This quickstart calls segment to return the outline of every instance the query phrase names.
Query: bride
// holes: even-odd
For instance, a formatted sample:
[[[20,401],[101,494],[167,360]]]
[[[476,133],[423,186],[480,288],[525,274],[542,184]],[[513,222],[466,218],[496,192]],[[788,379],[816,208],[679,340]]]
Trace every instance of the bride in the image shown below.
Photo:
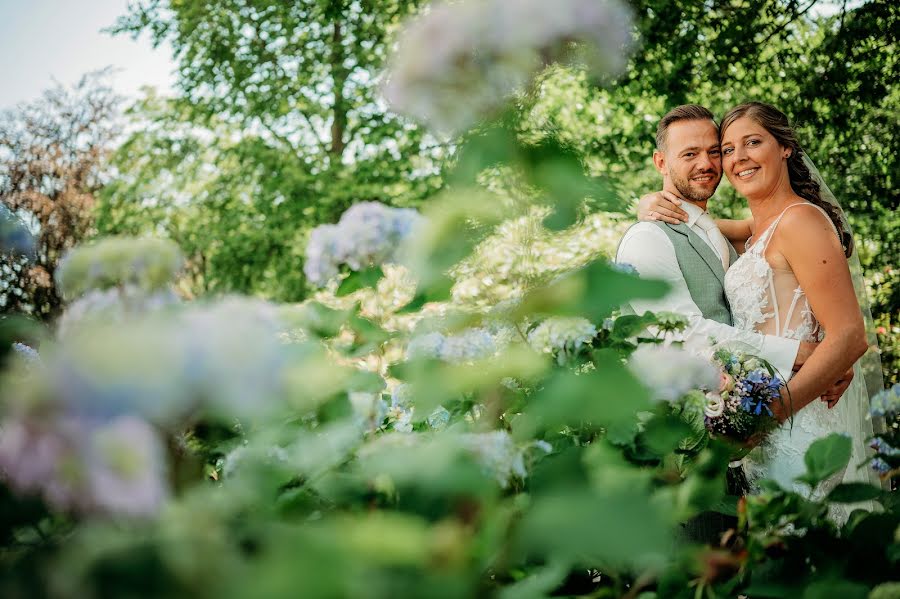
[[[813,441],[834,431],[852,436],[852,454],[847,471],[837,473],[814,490],[814,496],[822,497],[842,481],[878,482],[867,470],[856,467],[866,459],[866,440],[872,433],[872,422],[867,419],[868,397],[858,364],[853,382],[837,386],[844,395],[822,395],[849,372],[868,349],[864,323],[847,260],[855,248],[839,207],[823,199],[821,187],[814,177],[786,116],[771,105],[753,102],[733,107],[721,120],[720,139],[723,171],[736,191],[746,198],[753,218],[743,221],[716,221],[720,228],[742,254],[725,275],[725,289],[732,311],[735,327],[803,341],[820,341],[820,345],[799,371],[788,381],[786,402],[775,414],[783,424],[746,457],[745,466],[751,483],[762,478],[774,479],[784,488],[806,493],[809,489],[794,480],[805,472],[804,454]],[[657,194],[642,198],[639,214],[644,219],[680,222],[677,207]],[[846,513],[833,515],[846,518]]]

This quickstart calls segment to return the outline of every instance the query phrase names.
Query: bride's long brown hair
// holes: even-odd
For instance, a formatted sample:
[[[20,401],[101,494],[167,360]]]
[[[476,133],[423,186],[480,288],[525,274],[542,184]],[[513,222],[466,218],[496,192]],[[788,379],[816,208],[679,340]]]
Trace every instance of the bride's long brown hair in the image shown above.
[[[809,169],[802,159],[803,152],[786,115],[773,106],[759,102],[749,102],[737,106],[728,111],[722,119],[720,126],[720,141],[728,126],[738,119],[744,117],[750,118],[768,131],[782,147],[789,148],[791,153],[787,160],[789,179],[792,189],[797,195],[824,210],[837,229],[844,252],[848,258],[852,255],[854,247],[853,239],[844,222],[840,211],[837,207],[821,198],[819,184],[813,179]]]

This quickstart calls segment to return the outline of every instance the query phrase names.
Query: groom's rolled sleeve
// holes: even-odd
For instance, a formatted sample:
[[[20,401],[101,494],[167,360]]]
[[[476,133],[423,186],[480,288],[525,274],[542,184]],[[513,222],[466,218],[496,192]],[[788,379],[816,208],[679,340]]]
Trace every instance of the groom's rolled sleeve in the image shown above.
[[[687,348],[695,348],[699,351],[714,345],[758,356],[768,361],[787,379],[791,377],[793,365],[799,348],[799,341],[737,329],[729,325],[705,318],[691,296],[677,260],[674,247],[664,232],[651,223],[638,223],[628,230],[620,243],[616,257],[616,262],[633,266],[641,277],[662,280],[670,285],[670,293],[660,300],[634,300],[628,305],[635,313],[667,311],[678,313],[687,317],[688,324],[681,338]]]

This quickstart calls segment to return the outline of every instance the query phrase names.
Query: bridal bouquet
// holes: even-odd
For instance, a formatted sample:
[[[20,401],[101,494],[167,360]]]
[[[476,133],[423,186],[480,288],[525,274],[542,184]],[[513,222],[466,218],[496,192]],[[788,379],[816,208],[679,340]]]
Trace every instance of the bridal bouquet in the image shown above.
[[[769,364],[759,358],[722,349],[714,354],[713,361],[720,370],[720,382],[718,391],[707,391],[704,395],[706,402],[703,408],[704,424],[710,435],[725,437],[739,442],[745,442],[755,436],[767,433],[778,424],[772,410],[773,402],[781,401],[781,388],[783,383]]]

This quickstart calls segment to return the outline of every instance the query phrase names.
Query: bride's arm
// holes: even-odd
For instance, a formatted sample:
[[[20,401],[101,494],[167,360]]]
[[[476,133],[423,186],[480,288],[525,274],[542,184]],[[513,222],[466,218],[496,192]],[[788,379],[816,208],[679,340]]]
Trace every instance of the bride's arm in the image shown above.
[[[807,297],[810,307],[826,334],[822,342],[788,384],[790,409],[795,413],[824,393],[841,378],[868,349],[862,316],[854,290],[846,258],[830,223],[824,215],[812,209],[793,209],[785,214],[770,245],[785,257]],[[777,414],[782,420],[791,414],[777,409]]]
[[[679,224],[688,221],[688,215],[680,206],[683,200],[671,192],[665,191],[660,191],[647,194],[641,197],[637,205],[637,216],[639,221],[654,221],[658,220],[672,224]],[[743,253],[746,241],[752,234],[753,218],[749,218],[741,220],[721,219],[714,220],[725,238],[729,240],[739,253]]]
[[[752,230],[753,218],[748,218],[743,220],[721,219],[715,219],[714,221],[725,238],[729,240],[735,248],[739,254],[744,253],[746,242],[752,234]]]
[[[683,201],[675,195],[667,191],[660,191],[646,194],[640,198],[636,208],[638,220],[643,222],[659,220],[671,224],[680,224],[688,221],[689,217],[685,211],[679,207]]]

